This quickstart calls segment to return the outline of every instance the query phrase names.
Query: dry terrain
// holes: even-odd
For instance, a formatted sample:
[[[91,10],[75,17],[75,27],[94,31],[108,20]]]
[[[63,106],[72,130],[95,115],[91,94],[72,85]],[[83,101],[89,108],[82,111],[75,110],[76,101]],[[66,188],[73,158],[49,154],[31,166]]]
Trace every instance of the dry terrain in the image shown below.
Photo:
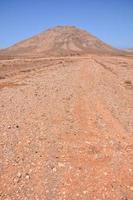
[[[114,55],[100,55],[99,53],[81,56],[57,57],[52,56],[47,58],[13,57],[1,55],[0,64],[0,200],[133,200],[133,92],[133,59],[130,57]]]
[[[133,75],[133,60],[121,57],[93,56],[92,55],[85,58],[75,58],[25,59],[1,60],[0,65],[0,154],[0,173],[1,177],[0,188],[0,200],[53,200],[85,200],[133,200],[133,142],[132,137],[133,127],[132,123],[133,111],[133,101],[132,97],[133,91],[132,79]]]

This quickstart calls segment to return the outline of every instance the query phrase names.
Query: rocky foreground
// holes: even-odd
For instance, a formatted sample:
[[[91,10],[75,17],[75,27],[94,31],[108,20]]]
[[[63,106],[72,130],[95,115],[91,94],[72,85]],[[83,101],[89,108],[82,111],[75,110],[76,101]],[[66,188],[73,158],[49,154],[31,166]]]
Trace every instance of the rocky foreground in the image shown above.
[[[132,200],[133,198],[133,108],[133,59],[124,57],[95,56],[91,55],[83,58],[33,59],[9,59],[0,61],[0,199],[3,200]]]

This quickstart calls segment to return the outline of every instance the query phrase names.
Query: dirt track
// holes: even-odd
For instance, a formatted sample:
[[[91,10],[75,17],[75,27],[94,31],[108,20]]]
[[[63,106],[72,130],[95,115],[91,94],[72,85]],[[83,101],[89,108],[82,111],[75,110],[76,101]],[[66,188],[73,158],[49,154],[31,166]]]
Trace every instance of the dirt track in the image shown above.
[[[1,61],[0,66],[0,136],[0,195],[0,200],[133,200],[133,141],[132,137],[133,129],[133,100],[132,96],[133,92],[133,60],[120,57],[109,57],[91,56],[86,59],[80,58],[76,59],[68,58],[41,60],[28,60]]]

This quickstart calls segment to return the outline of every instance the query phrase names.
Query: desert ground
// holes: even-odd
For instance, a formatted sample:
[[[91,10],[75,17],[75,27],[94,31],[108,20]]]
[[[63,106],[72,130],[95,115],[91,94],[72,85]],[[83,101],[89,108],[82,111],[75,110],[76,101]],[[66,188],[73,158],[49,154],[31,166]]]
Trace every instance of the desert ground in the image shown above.
[[[113,56],[89,55],[84,57],[73,57],[27,58],[17,58],[12,59],[1,58],[0,63],[0,200],[133,200],[133,95],[133,59],[122,56]]]

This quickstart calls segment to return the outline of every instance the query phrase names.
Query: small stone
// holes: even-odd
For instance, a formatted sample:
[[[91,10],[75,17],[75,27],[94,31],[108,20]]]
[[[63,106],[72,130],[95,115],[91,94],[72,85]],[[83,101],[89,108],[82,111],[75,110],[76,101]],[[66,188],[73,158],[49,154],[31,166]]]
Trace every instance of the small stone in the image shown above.
[[[89,141],[85,141],[85,143],[90,145],[90,142]]]
[[[107,176],[107,172],[104,172],[104,175]]]
[[[20,172],[18,172],[16,178],[14,178],[14,183],[18,183],[21,179],[22,175]]]
[[[58,163],[59,168],[60,167],[64,167],[65,166],[64,163]]]
[[[58,171],[57,170],[54,166],[53,171],[54,172]]]
[[[29,140],[27,140],[27,144],[30,144],[32,142]]]
[[[88,191],[83,191],[83,194],[86,194],[87,192]]]
[[[22,175],[19,171],[17,174],[18,179],[19,177],[20,179]]]
[[[30,175],[28,174],[27,173],[25,177],[28,181],[30,179]]]
[[[58,156],[54,157],[57,159],[60,157]]]
[[[99,155],[97,154],[95,154],[95,159],[98,159],[99,157]]]
[[[130,187],[130,190],[133,191],[133,187]]]
[[[129,170],[128,168],[129,172],[133,172],[133,169],[130,168]]]

